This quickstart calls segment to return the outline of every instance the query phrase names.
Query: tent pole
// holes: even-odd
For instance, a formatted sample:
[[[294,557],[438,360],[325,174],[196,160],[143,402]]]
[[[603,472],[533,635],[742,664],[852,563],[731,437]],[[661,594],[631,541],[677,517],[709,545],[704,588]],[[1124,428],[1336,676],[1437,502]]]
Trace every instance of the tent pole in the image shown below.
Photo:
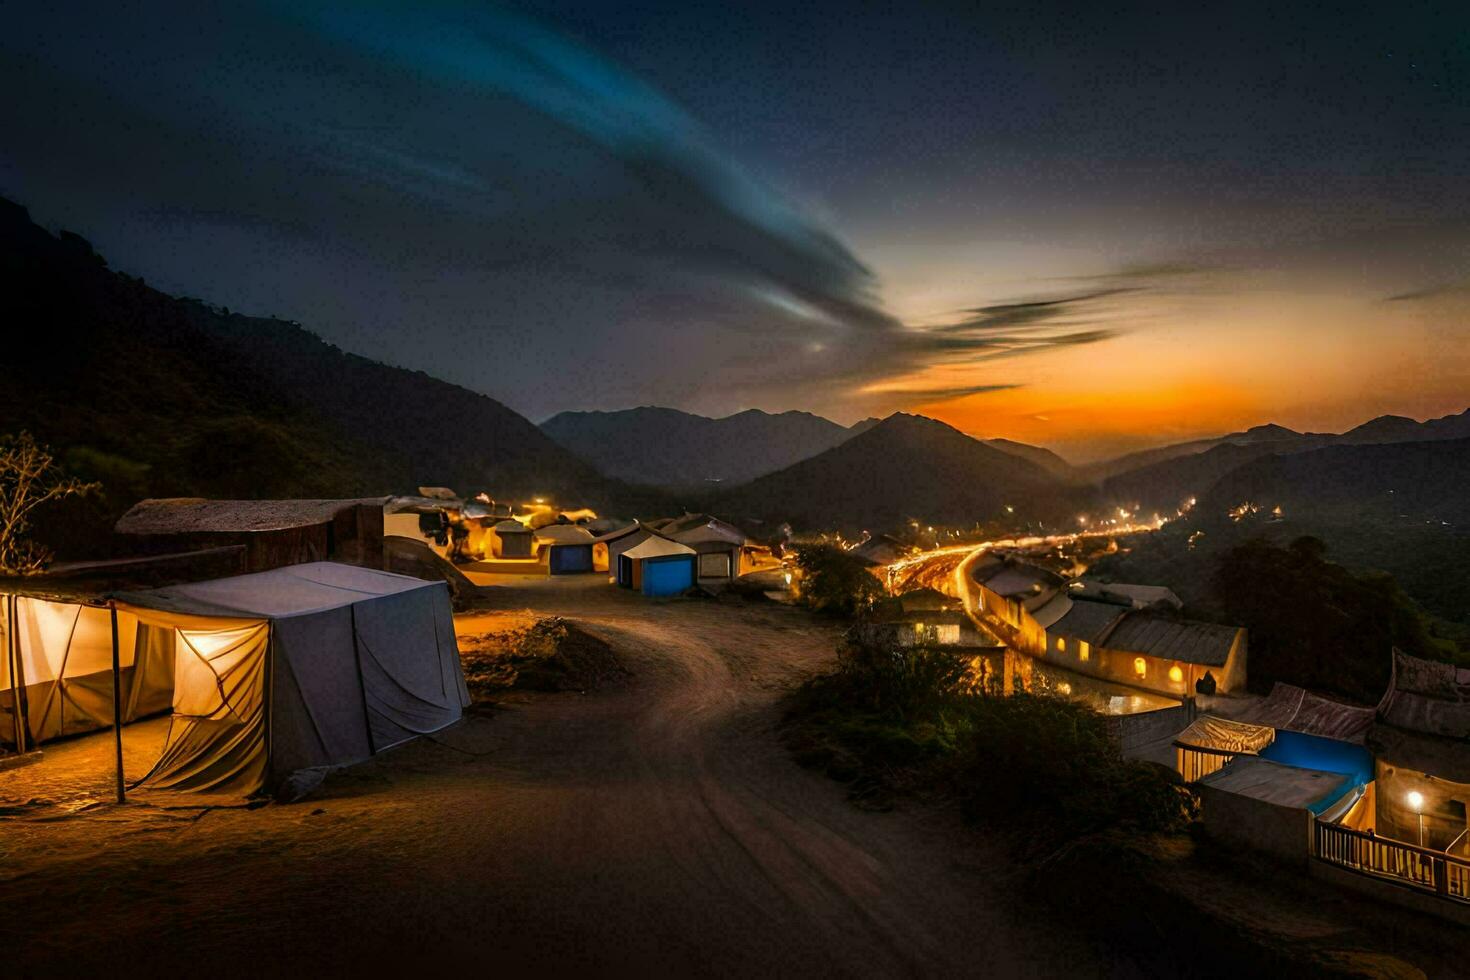
[[[125,786],[123,757],[119,639],[117,610],[114,602],[109,600],[108,605],[110,614],[113,687],[113,709],[115,740],[116,782],[116,803],[121,804],[125,803]]]
[[[27,729],[28,715],[26,711],[26,697],[21,653],[18,632],[18,599],[16,593],[10,593],[8,606],[9,616],[8,644],[12,667],[11,675],[14,713],[15,719],[17,754],[24,754],[27,750]]]
[[[17,605],[15,596],[12,592],[6,596],[6,643],[7,671],[9,675],[11,688],[11,707],[16,751],[17,755],[22,755],[26,752],[25,739],[25,727],[21,710],[21,685],[19,675],[19,646],[16,634]]]

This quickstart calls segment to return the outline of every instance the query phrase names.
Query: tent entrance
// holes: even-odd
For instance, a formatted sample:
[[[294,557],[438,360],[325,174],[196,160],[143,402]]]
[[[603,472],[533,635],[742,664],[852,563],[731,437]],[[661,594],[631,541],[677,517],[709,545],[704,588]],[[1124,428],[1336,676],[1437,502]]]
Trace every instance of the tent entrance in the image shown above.
[[[28,762],[23,771],[0,772],[0,798],[67,800],[115,794],[118,768],[114,717],[120,718],[124,727],[122,750],[125,777],[139,777],[152,765],[161,747],[173,693],[174,669],[171,631],[150,626],[120,609],[116,615],[118,666],[115,685],[113,666],[113,612],[107,607],[10,594],[0,596],[0,758]]]

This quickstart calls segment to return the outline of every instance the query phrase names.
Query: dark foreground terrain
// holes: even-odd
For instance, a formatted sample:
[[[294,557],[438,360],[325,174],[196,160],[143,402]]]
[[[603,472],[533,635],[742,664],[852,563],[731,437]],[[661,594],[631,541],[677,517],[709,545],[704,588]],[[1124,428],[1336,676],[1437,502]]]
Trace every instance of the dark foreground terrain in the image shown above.
[[[790,762],[774,732],[778,701],[794,682],[830,658],[835,635],[797,610],[682,601],[650,604],[601,584],[543,580],[506,604],[535,609],[466,617],[461,632],[484,633],[557,612],[576,616],[617,646],[634,677],[596,694],[518,694],[432,739],[410,744],[330,780],[322,792],[305,802],[250,810],[166,811],[138,804],[74,814],[42,802],[7,809],[0,823],[0,933],[10,966],[25,974],[188,972],[265,975],[447,965],[493,972],[764,975],[1093,974],[1118,970],[1066,929],[1014,914],[1006,863],[948,818],[862,812],[847,802],[840,788]],[[0,778],[0,795],[16,798],[22,769]]]
[[[496,610],[459,619],[466,637],[525,627],[546,616],[566,615],[611,644],[632,675],[591,694],[506,692],[495,704],[479,704],[461,725],[339,774],[305,802],[248,809],[166,810],[140,803],[85,807],[89,793],[105,793],[110,744],[63,743],[38,767],[0,772],[0,942],[8,976],[188,974],[273,976],[452,968],[484,974],[1133,976],[1212,975],[1239,942],[1206,928],[1210,942],[1197,946],[1146,915],[1129,922],[1160,957],[1126,958],[1117,950],[1141,946],[1088,928],[1110,901],[1105,878],[1063,871],[1075,911],[1046,914],[1023,895],[1029,872],[1001,846],[939,807],[876,813],[853,806],[839,785],[792,763],[776,733],[783,699],[799,680],[831,662],[835,629],[801,612],[778,606],[690,600],[646,601],[587,578],[542,580],[497,592]],[[1267,904],[1272,928],[1320,945],[1346,935],[1333,915],[1278,896]],[[146,765],[147,726],[128,728],[130,770]],[[1248,917],[1254,903],[1226,890],[1212,900]],[[85,790],[51,764],[93,767]],[[1186,886],[1207,896],[1220,880],[1208,874]],[[1386,975],[1420,975],[1390,956]]]

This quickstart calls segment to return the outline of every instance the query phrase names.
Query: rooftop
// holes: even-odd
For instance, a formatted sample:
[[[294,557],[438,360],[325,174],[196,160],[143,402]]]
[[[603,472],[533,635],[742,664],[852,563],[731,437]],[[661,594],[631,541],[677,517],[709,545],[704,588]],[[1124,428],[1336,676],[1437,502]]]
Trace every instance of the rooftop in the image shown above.
[[[344,509],[361,505],[382,507],[390,497],[348,499],[238,500],[215,500],[200,498],[151,498],[139,502],[118,520],[114,530],[123,534],[166,534],[260,532],[321,524],[331,520]]]
[[[1319,812],[1341,798],[1351,782],[1351,777],[1343,774],[1279,764],[1253,755],[1239,755],[1224,767],[1200,780],[1200,785],[1286,807],[1308,809]]]
[[[1047,569],[1010,558],[996,557],[992,560],[979,562],[972,571],[973,580],[999,595],[1009,598],[1038,595],[1047,590],[1059,588],[1066,583],[1063,577]]]
[[[1207,666],[1224,666],[1239,633],[1240,628],[1176,618],[1148,611],[1125,611],[1122,619],[1106,637],[1105,645],[1112,649]]]
[[[1128,608],[1106,602],[1091,601],[1071,596],[1071,608],[1047,628],[1049,632],[1081,640],[1094,645],[1100,645],[1111,627],[1128,613]]]

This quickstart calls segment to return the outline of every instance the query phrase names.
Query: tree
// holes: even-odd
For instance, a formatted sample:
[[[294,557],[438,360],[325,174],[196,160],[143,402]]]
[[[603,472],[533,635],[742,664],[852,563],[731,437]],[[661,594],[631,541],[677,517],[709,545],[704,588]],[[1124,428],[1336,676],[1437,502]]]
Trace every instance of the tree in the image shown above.
[[[839,548],[828,545],[807,545],[798,547],[796,563],[800,572],[799,593],[802,600],[813,610],[848,617],[853,617],[870,609],[885,593],[881,584],[864,562]]]
[[[61,475],[49,450],[38,444],[27,431],[15,436],[0,436],[0,573],[12,575],[29,575],[41,571],[50,560],[49,551],[27,538],[32,512],[45,503],[95,491],[100,485]]]
[[[1228,622],[1245,626],[1249,632],[1249,686],[1265,694],[1276,681],[1332,691],[1363,702],[1376,703],[1388,681],[1391,648],[1398,647],[1416,656],[1443,660],[1448,652],[1429,633],[1422,615],[1389,575],[1355,572],[1325,559],[1326,546],[1320,539],[1302,536],[1283,549],[1257,539],[1232,548],[1220,557],[1212,583]]]

